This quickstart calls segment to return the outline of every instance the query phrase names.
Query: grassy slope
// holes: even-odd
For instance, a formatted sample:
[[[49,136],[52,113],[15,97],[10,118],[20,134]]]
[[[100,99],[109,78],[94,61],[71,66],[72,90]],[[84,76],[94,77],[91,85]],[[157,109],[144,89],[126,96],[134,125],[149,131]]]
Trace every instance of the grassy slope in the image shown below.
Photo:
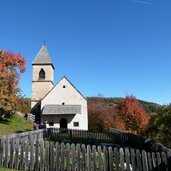
[[[32,130],[33,126],[33,123],[30,121],[25,120],[23,117],[17,115],[13,117],[14,118],[8,119],[0,120],[0,135],[5,135],[12,134],[14,133],[27,131]],[[4,168],[0,168],[0,171],[16,171],[18,170]]]
[[[0,171],[16,171],[18,170],[4,168],[0,168]]]
[[[33,129],[33,123],[30,121],[25,120],[23,117],[17,115],[16,114],[13,118],[9,119],[0,120],[0,135],[6,135],[16,133],[22,132],[29,131]]]

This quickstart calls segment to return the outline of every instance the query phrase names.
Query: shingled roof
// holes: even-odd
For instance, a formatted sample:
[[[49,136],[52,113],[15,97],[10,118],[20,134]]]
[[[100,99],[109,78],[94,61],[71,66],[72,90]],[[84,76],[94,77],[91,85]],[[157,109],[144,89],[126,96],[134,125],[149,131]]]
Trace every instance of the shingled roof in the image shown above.
[[[53,67],[52,61],[51,63],[51,59],[46,46],[44,43],[43,45],[39,51],[37,55],[33,61],[32,64],[34,65],[38,64],[36,65],[45,64],[43,65],[47,64],[51,64]]]
[[[63,114],[81,114],[81,105],[45,105],[42,112],[43,115],[48,115],[46,114],[50,115]]]

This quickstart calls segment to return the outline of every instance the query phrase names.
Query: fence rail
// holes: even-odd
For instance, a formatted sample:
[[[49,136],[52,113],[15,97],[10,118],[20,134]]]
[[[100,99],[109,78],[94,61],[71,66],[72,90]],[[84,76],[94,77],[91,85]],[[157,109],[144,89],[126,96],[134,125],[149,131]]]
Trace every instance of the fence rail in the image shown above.
[[[55,142],[43,141],[24,141],[20,142],[19,139],[12,139],[11,141],[7,138],[2,138],[0,146],[0,167],[13,168],[21,170],[39,170],[52,171],[57,170],[64,171],[64,170],[71,171],[69,170],[76,171],[97,171],[95,170],[104,171],[141,171],[148,171],[161,170],[163,171],[168,170],[168,163],[167,159],[169,154],[164,153],[166,152],[148,153],[143,150],[142,151],[133,149],[112,147],[106,148],[108,147],[95,146],[75,144],[67,144]]]

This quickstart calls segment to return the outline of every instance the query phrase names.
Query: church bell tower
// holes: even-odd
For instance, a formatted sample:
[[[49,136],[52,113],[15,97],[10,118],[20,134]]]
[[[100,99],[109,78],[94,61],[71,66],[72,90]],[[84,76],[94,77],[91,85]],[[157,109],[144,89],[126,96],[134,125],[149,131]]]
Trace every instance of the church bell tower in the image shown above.
[[[46,46],[45,43],[44,43],[32,63],[32,69],[33,67],[32,76],[32,93],[31,104],[31,108],[35,107],[38,102],[42,99],[43,99],[46,94],[54,87],[54,67],[52,63]]]

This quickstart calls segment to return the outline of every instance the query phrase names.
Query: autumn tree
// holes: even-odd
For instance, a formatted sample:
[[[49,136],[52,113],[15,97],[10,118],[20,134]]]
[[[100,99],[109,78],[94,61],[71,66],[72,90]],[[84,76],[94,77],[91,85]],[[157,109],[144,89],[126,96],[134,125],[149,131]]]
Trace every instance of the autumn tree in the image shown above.
[[[114,113],[114,105],[110,105],[106,104],[106,102],[104,98],[94,97],[96,98],[89,98],[88,101],[88,120],[89,130],[94,131],[98,131],[102,132],[109,129],[109,128],[113,128],[115,124],[115,118],[113,117]]]
[[[124,127],[123,129],[132,133],[139,134],[146,128],[149,122],[150,117],[149,116],[147,112],[146,112],[142,106],[134,96],[128,96],[123,100],[116,106],[116,110],[117,116],[121,118],[122,126],[124,123]]]
[[[18,97],[17,102],[17,106],[16,110],[22,113],[29,113],[31,109],[31,99],[30,98]]]
[[[14,54],[13,52],[9,51],[0,50],[0,117],[3,115],[9,116],[13,114],[14,114],[15,110],[16,110],[17,100],[18,96],[21,91],[19,88],[19,84],[20,74],[24,72],[25,72],[25,59],[19,54]]]

